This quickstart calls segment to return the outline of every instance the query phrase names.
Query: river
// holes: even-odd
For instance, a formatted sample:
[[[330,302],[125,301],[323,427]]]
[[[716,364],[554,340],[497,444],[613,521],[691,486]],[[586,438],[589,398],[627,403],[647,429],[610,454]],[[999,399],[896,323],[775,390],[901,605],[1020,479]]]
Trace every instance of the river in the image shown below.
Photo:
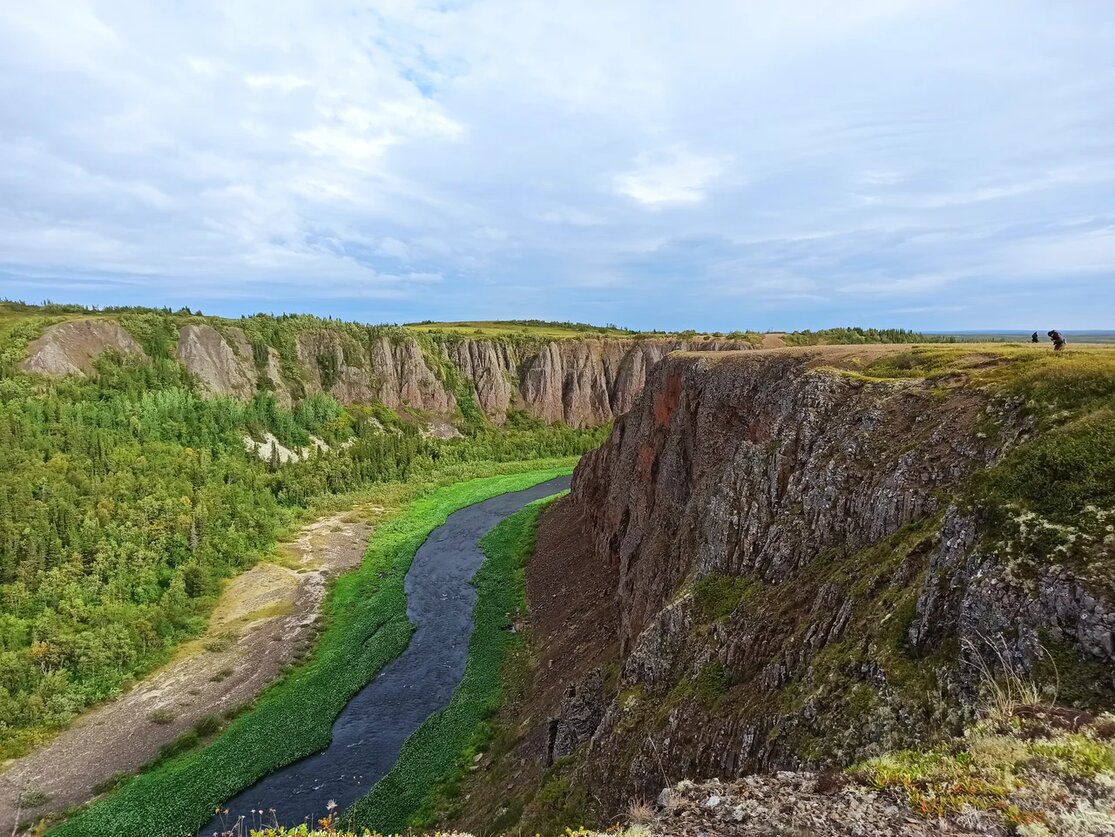
[[[501,495],[454,512],[419,548],[405,580],[408,619],[417,627],[406,650],[390,663],[346,705],[332,727],[332,742],[325,750],[295,762],[267,776],[226,803],[230,813],[222,819],[230,825],[242,814],[251,823],[250,810],[274,811],[279,823],[290,826],[324,817],[331,800],[339,813],[364,795],[391,769],[405,740],[431,715],[446,707],[465,670],[477,593],[470,582],[485,558],[477,542],[498,523],[531,502],[569,488],[570,477],[560,477],[527,489]],[[222,831],[222,820],[216,818],[198,833],[206,835]]]

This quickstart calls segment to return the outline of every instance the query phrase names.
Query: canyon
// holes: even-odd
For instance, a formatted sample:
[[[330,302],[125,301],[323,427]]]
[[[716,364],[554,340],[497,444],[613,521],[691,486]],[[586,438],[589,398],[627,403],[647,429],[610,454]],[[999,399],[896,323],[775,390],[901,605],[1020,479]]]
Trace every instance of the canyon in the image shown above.
[[[454,335],[412,335],[401,329],[379,329],[370,336],[326,325],[297,331],[285,347],[250,341],[243,328],[217,321],[187,323],[178,327],[173,355],[208,394],[247,398],[269,391],[283,407],[314,393],[330,393],[343,405],[380,403],[392,409],[449,417],[459,413],[462,396],[473,396],[483,414],[497,425],[505,423],[509,412],[519,411],[537,420],[580,428],[605,424],[628,410],[643,387],[649,369],[671,351],[697,349],[708,351],[743,350],[752,348],[747,340],[709,337],[570,338],[558,339],[473,338]],[[50,376],[91,374],[93,358],[110,351],[144,358],[143,350],[121,324],[109,318],[87,318],[51,325],[29,345],[22,370]]]
[[[17,362],[24,374],[9,387],[56,399],[92,390],[121,404],[109,419],[125,441],[140,427],[155,441],[167,429],[190,469],[197,449],[224,451],[222,462],[297,509],[364,480],[458,480],[499,467],[489,456],[580,455],[569,495],[540,508],[525,568],[525,605],[495,622],[524,643],[501,668],[487,660],[486,682],[501,682],[505,696],[465,751],[437,754],[461,774],[425,773],[411,766],[366,799],[407,798],[392,816],[479,833],[559,833],[570,825],[646,821],[655,833],[760,833],[775,806],[789,829],[807,821],[821,833],[889,833],[995,833],[1036,821],[1070,834],[1082,816],[1106,834],[1114,778],[1115,686],[1115,481],[1110,452],[1115,448],[1115,367],[1109,349],[1079,346],[1065,355],[1019,345],[769,345],[762,336],[622,335],[610,330],[496,329],[485,323],[368,326],[302,317],[225,320],[179,312],[40,318]],[[61,832],[118,815],[139,823],[176,767],[172,764],[100,803]],[[212,781],[236,790],[259,778],[258,761],[245,750],[233,781],[199,757],[190,803],[165,821],[168,832],[191,820]],[[179,517],[178,549],[191,557],[212,516]],[[940,761],[967,773],[938,789],[914,768]],[[94,435],[84,448],[70,482],[100,466],[102,444]],[[311,696],[288,684],[289,699],[345,703],[323,679]],[[368,603],[347,599],[341,616],[357,639],[369,626],[353,615]],[[335,675],[348,693],[358,642]],[[70,461],[34,456],[28,467],[45,473]],[[189,590],[215,589],[194,567]],[[323,736],[329,718],[315,710],[313,736]],[[290,722],[248,713],[245,725]],[[427,732],[409,754],[439,746]],[[328,739],[305,741],[303,756]]]

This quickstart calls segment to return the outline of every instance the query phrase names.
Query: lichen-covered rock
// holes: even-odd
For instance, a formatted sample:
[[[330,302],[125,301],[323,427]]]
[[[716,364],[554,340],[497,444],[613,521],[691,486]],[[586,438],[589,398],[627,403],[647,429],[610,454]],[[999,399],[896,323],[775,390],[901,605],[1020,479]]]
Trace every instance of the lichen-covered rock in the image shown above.
[[[1115,606],[1101,586],[1054,562],[1030,560],[1006,544],[981,538],[980,520],[970,514],[960,514],[954,506],[946,514],[939,548],[934,554],[919,595],[915,619],[908,630],[908,646],[914,654],[924,655],[938,649],[947,641],[958,641],[967,666],[961,669],[969,693],[977,690],[984,669],[1002,673],[1004,668],[1027,675],[1041,665],[1049,653],[1048,645],[1055,643],[1069,646],[1086,659],[1115,668]],[[1109,685],[1115,688],[1115,669],[1108,677]]]
[[[931,835],[965,835],[1007,833],[969,829],[957,822],[926,818],[890,796],[853,783],[842,782],[830,790],[824,786],[825,778],[813,773],[779,772],[768,776],[752,776],[734,781],[709,780],[696,782],[684,780],[661,791],[646,823],[650,833],[672,837],[700,837],[704,835],[762,835],[808,835],[812,837],[927,837]]]

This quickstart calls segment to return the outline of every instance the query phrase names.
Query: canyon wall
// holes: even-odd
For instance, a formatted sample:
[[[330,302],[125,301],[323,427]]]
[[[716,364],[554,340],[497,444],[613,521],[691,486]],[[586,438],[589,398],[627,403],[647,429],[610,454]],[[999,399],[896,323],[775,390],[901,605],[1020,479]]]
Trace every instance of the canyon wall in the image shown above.
[[[1003,665],[1041,683],[1043,659],[1056,648],[1062,689],[1072,678],[1097,697],[1110,693],[1115,667],[1112,646],[1115,606],[1108,581],[1044,560],[1019,562],[1017,549],[988,539],[972,482],[1038,431],[1022,399],[956,376],[874,379],[860,371],[873,360],[904,351],[895,347],[825,347],[768,353],[674,354],[654,368],[644,391],[601,447],[581,459],[570,495],[542,518],[529,576],[555,578],[558,564],[577,577],[607,575],[607,612],[589,617],[536,590],[530,601],[540,636],[534,655],[551,664],[537,674],[528,709],[501,721],[511,730],[548,723],[549,747],[537,732],[503,760],[519,759],[518,772],[533,758],[555,765],[539,779],[552,789],[525,806],[528,829],[544,795],[553,807],[553,782],[565,782],[564,805],[576,794],[601,817],[614,816],[630,799],[651,799],[670,782],[770,770],[842,766],[883,751],[957,732],[972,718],[981,686],[980,664],[1001,674]],[[561,632],[572,621],[580,626],[572,637]]]
[[[219,329],[205,322],[181,325],[174,354],[209,394],[247,398],[264,389],[285,405],[314,392],[329,392],[343,404],[383,403],[389,407],[450,417],[458,411],[461,395],[474,395],[481,410],[493,423],[502,424],[511,410],[519,410],[536,419],[583,428],[603,424],[626,412],[642,389],[649,369],[672,350],[699,348],[706,351],[751,349],[747,341],[710,338],[568,339],[551,340],[463,338],[395,333],[358,340],[342,329],[318,328],[297,333],[286,358],[276,346],[251,344],[242,329],[224,324]],[[73,321],[52,326],[31,346],[23,370],[53,375],[91,374],[93,357],[108,350],[142,354],[142,350],[121,325],[106,318]]]

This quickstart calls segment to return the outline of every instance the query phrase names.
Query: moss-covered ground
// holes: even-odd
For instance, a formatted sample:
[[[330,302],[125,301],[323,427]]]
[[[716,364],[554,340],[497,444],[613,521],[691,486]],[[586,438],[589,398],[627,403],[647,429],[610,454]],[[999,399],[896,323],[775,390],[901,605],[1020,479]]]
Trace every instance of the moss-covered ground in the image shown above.
[[[1110,717],[1102,721],[1057,710],[1019,706],[1011,716],[986,720],[967,729],[964,736],[925,750],[903,750],[867,760],[847,770],[851,776],[875,789],[897,792],[920,814],[931,817],[949,816],[966,810],[992,812],[1011,827],[1050,826],[1052,816],[1074,793],[1087,799],[1089,783],[1098,789],[1115,781],[1115,748],[1111,740],[1115,727]],[[1046,832],[1036,830],[1026,833],[1102,833],[1098,831],[1067,832],[1060,826]],[[1115,826],[1109,811],[1107,827]]]

